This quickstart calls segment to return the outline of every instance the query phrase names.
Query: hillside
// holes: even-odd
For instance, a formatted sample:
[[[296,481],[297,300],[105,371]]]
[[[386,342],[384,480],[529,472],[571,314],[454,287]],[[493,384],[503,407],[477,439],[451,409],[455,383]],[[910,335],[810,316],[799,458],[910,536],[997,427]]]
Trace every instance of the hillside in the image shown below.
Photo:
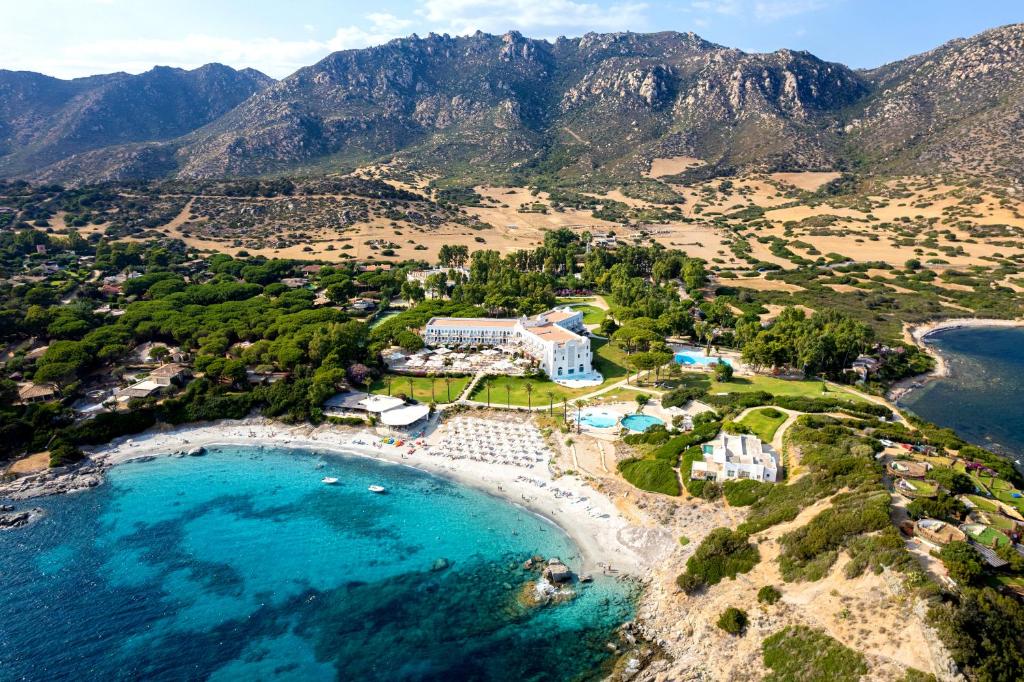
[[[505,182],[543,179],[598,184],[640,178],[654,158],[691,155],[709,162],[705,173],[728,173],[734,170],[897,170],[902,173],[954,171],[986,176],[1019,174],[1024,158],[1014,144],[1021,121],[1021,93],[1024,88],[1024,24],[995,29],[871,71],[856,71],[796,50],[752,54],[710,43],[691,33],[609,33],[547,42],[518,34],[408,37],[367,49],[340,51],[271,85],[263,75],[210,66],[191,72],[159,68],[140,76],[111,75],[59,82],[36,74],[0,74],[0,90],[13,93],[0,108],[1,174],[41,180],[71,181],[171,176],[201,178],[344,169],[397,156],[414,167],[449,177]]]
[[[218,64],[209,64],[191,71],[160,66],[139,75],[120,73],[69,80],[62,80],[28,72],[0,71],[0,173],[19,174],[60,162],[66,168],[86,173],[103,170],[75,161],[75,156],[103,149],[107,165],[125,165],[126,151],[112,151],[115,146],[170,140],[190,132],[220,117],[251,95],[272,83],[272,79],[253,69],[237,70]],[[141,154],[152,158],[154,153],[148,150]]]

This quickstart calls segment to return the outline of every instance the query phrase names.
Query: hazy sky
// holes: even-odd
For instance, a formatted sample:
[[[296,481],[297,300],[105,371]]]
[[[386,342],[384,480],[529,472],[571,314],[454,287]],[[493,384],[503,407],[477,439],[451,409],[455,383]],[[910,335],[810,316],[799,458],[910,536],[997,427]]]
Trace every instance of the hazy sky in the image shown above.
[[[378,0],[372,2],[301,0],[0,0],[0,68],[38,71],[64,78],[115,71],[141,72],[157,64],[192,68],[215,60],[236,67],[251,66],[279,78],[336,50],[363,47],[414,33],[467,34],[477,29],[498,34],[514,29],[530,37],[578,36],[589,31],[693,31],[714,42],[749,51],[770,51],[784,47],[808,50],[822,58],[858,67],[877,66],[995,26],[1024,21],[1024,0],[685,0],[670,2],[651,0]]]

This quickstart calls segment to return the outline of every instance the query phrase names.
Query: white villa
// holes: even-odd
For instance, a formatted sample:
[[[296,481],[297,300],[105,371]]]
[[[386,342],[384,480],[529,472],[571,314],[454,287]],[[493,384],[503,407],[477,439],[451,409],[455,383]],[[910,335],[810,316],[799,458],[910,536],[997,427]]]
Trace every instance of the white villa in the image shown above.
[[[704,461],[693,462],[690,479],[713,481],[744,479],[776,483],[779,469],[778,457],[772,447],[753,435],[734,435],[722,433],[714,440],[703,445]]]
[[[448,318],[436,317],[429,320],[424,331],[424,341],[427,346],[461,347],[476,346],[518,346],[537,361],[545,372],[554,380],[581,379],[594,376],[589,338],[585,334],[582,311],[575,311],[568,307],[554,309],[533,317],[522,317],[515,319],[469,318]]]

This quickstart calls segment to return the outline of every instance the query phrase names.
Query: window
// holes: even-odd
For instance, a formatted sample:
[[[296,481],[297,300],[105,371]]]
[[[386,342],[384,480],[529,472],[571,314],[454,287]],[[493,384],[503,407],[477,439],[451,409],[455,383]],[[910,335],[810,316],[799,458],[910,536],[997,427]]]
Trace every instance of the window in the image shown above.
[[[582,364],[579,365],[579,370],[581,373],[584,372],[584,365]]]
[[[568,373],[571,374],[569,375],[574,374],[574,369],[570,368],[569,367]]]
[[[560,377],[563,373],[563,370],[560,366],[557,371],[557,373]]]

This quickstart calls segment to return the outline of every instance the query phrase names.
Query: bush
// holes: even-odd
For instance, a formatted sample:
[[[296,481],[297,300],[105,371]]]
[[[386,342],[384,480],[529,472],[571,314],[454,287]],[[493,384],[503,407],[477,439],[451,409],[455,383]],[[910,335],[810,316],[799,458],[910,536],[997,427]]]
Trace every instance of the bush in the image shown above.
[[[703,586],[708,586],[716,584],[726,577],[735,578],[737,574],[749,572],[761,558],[757,547],[750,543],[747,535],[724,528],[717,528],[708,535],[687,562],[686,578],[680,577],[677,581],[683,589],[689,593]],[[683,586],[684,580],[689,589]]]
[[[84,458],[84,453],[78,448],[72,444],[62,439],[57,438],[50,448],[49,467],[56,467],[68,465],[80,461]]]
[[[757,596],[758,603],[773,605],[781,598],[782,594],[777,588],[771,585],[766,585],[759,589]]]
[[[718,627],[730,634],[735,635],[740,635],[745,629],[748,622],[748,618],[746,612],[734,607],[728,607],[720,616],[717,622]]]
[[[1013,597],[1000,594],[991,588],[977,589],[965,588],[955,601],[938,605],[930,610],[929,619],[935,626],[954,659],[969,679],[989,682],[1024,679],[1024,626],[1024,606]]]
[[[742,507],[749,506],[769,493],[773,484],[746,479],[748,480],[728,480],[722,483],[722,487],[725,498],[731,506]]]
[[[969,543],[961,541],[954,541],[944,546],[939,552],[939,556],[946,568],[950,577],[960,586],[969,586],[977,582],[984,572],[984,568],[981,556]]]
[[[766,667],[773,671],[765,678],[766,682],[786,682],[799,680],[803,682],[858,682],[868,669],[863,655],[847,647],[821,631],[800,625],[788,627],[766,638],[762,644],[763,661]]]
[[[619,463],[618,468],[623,477],[633,485],[642,490],[674,496],[678,496],[681,492],[675,470],[672,467],[672,463],[662,459],[654,458],[639,459],[635,458],[630,458]]]

